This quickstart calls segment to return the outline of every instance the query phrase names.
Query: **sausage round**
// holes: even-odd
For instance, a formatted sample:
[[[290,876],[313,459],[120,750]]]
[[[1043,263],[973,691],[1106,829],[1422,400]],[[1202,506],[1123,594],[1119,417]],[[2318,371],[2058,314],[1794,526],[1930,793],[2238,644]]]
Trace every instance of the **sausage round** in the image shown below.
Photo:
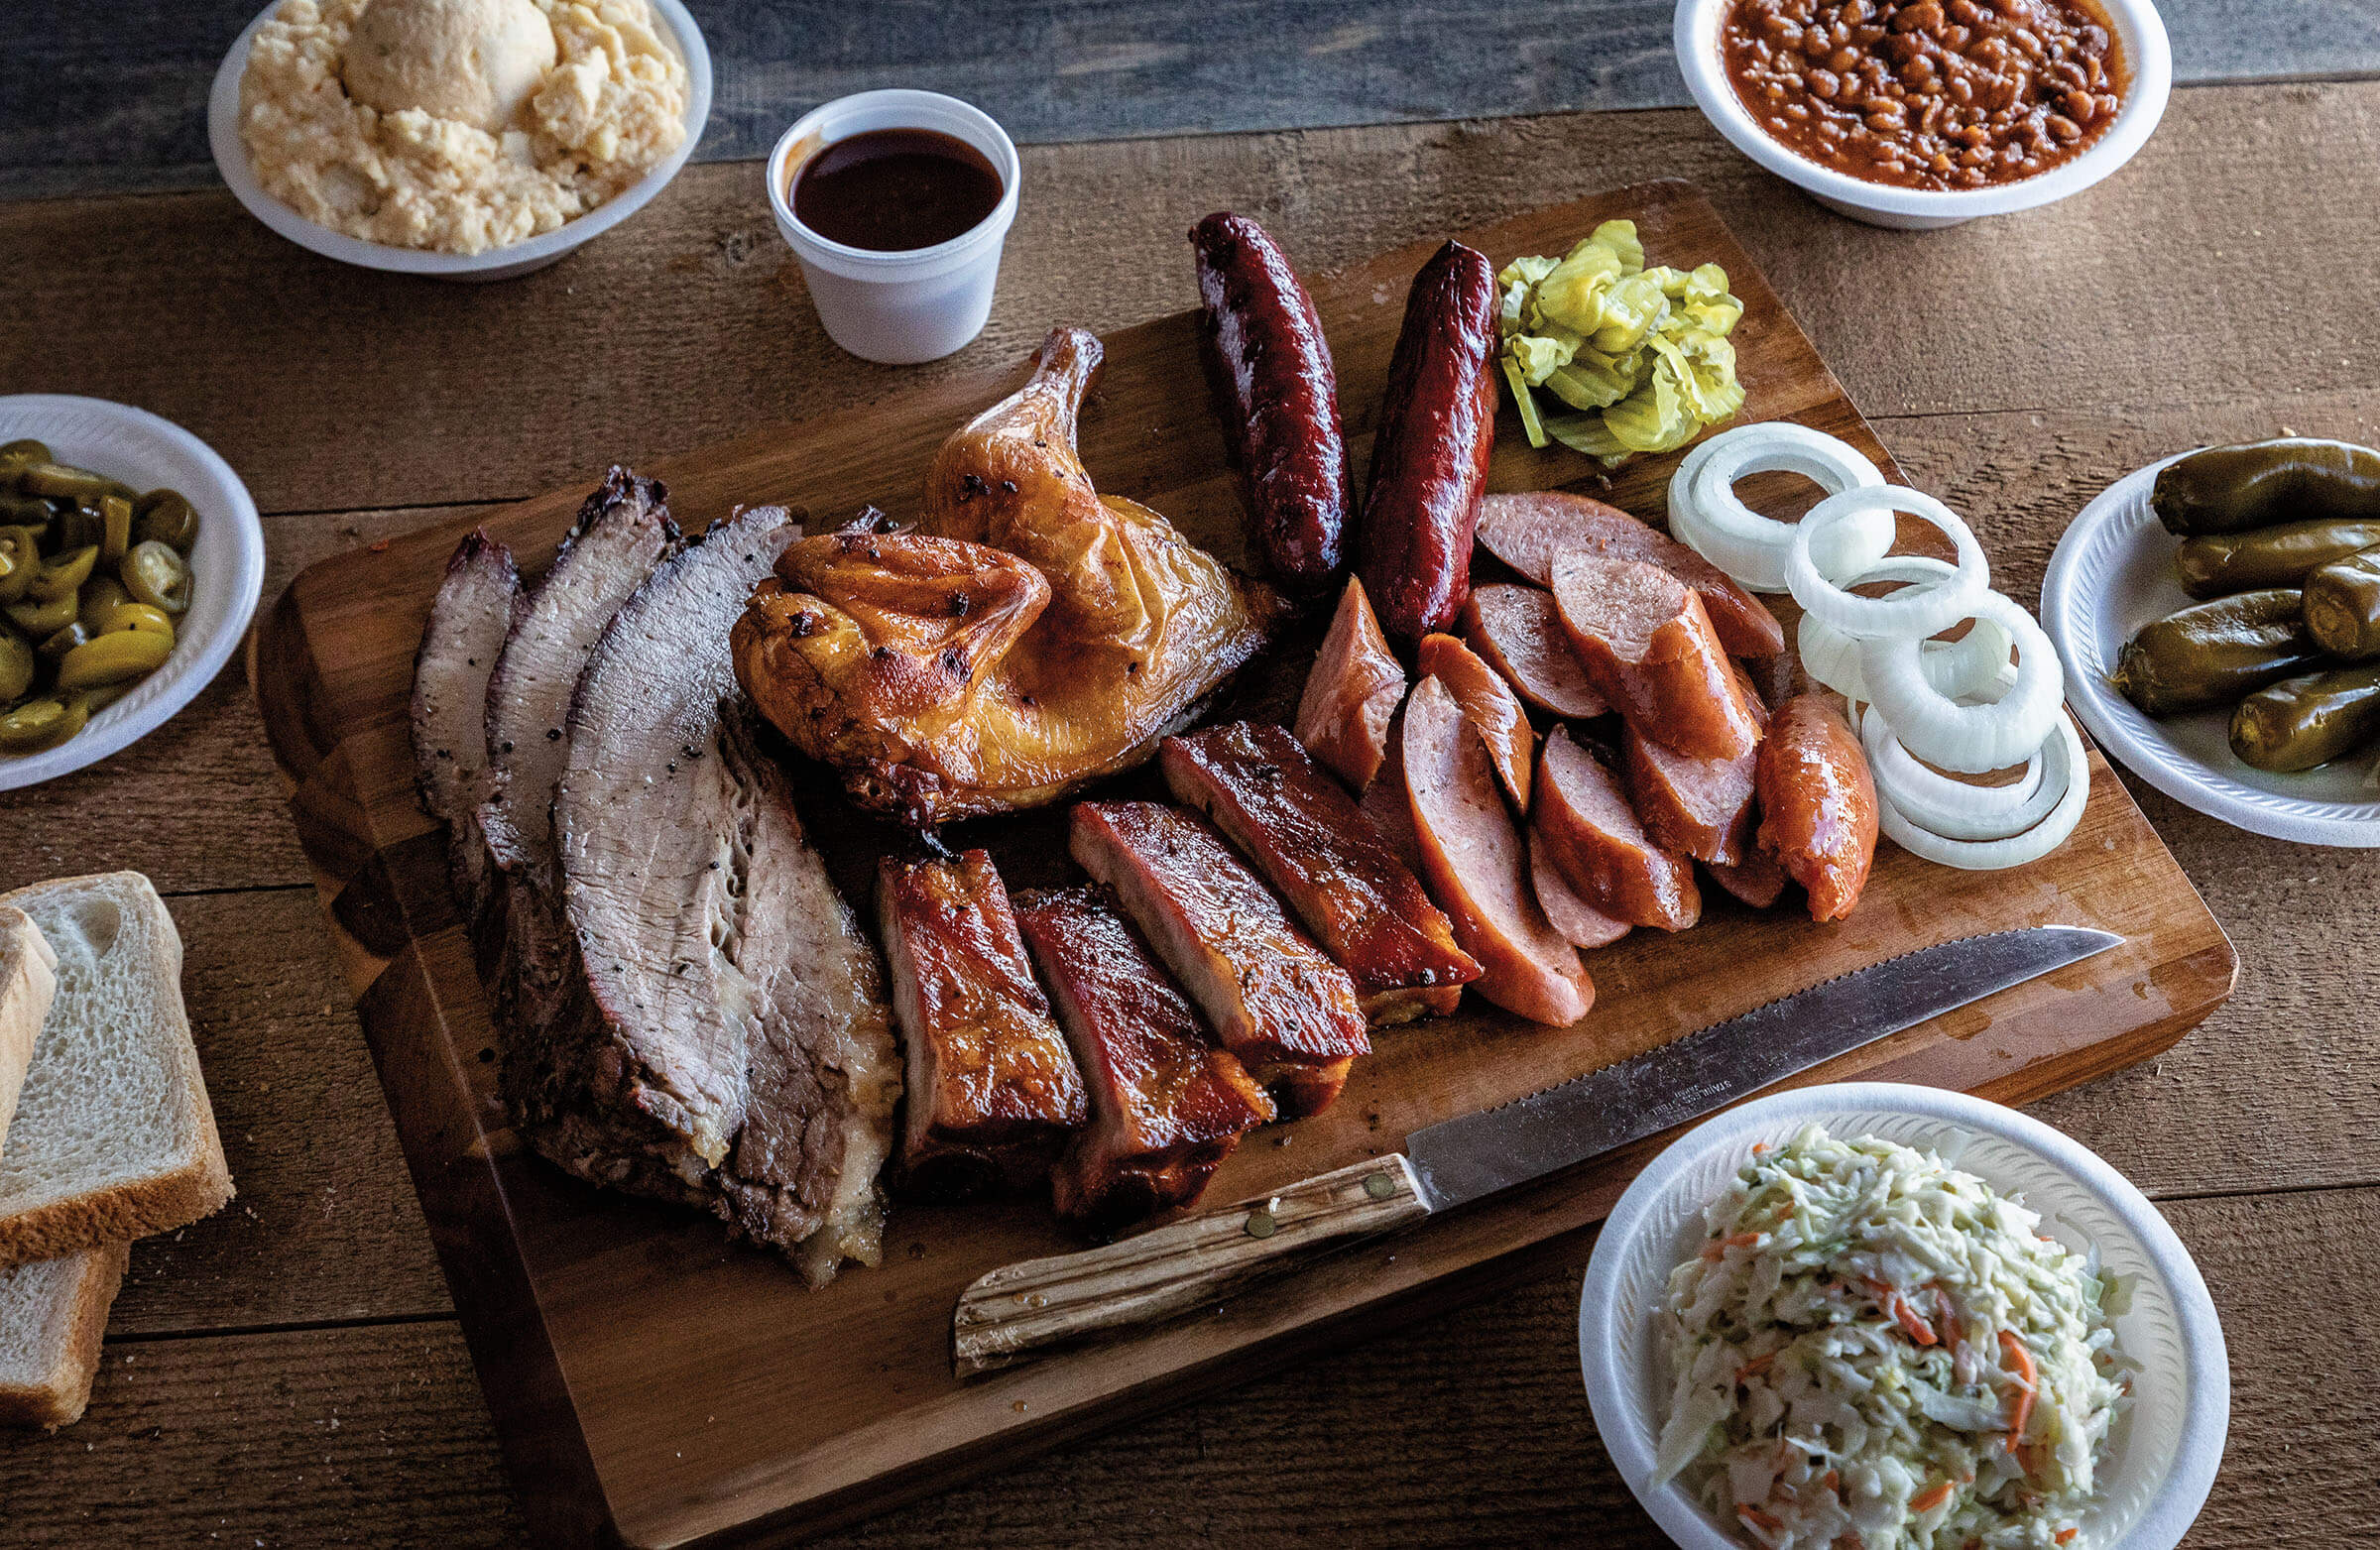
[[[1760,745],[1755,766],[1755,792],[1763,816],[1756,840],[1808,894],[1812,918],[1822,921],[1842,918],[1856,904],[1872,864],[1878,831],[1877,798],[1863,751],[1846,720],[1828,698],[1812,692],[1789,698],[1775,709]]]

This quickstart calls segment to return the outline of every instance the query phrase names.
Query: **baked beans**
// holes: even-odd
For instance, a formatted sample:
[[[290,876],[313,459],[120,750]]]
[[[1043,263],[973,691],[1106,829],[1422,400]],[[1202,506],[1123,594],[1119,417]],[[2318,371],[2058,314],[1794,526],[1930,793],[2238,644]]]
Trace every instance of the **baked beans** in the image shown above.
[[[2104,15],[2088,0],[1736,0],[1720,39],[1726,71],[1740,102],[1771,137],[1809,161],[1868,181],[1922,189],[1955,190],[2017,181],[2068,162],[2095,143],[2115,117],[2127,87],[2122,54]]]

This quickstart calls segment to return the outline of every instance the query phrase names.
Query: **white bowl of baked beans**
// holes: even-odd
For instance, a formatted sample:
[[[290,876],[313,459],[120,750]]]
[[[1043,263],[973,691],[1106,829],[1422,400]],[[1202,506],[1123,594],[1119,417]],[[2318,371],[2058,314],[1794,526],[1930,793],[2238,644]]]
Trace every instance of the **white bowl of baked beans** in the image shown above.
[[[2045,204],[2082,190],[2111,175],[2141,148],[2160,120],[2172,88],[2172,54],[2164,24],[2150,0],[1678,0],[1674,36],[1681,70],[1700,108],[1734,147],[1834,210],[1866,223],[1897,228],[1935,228]]]

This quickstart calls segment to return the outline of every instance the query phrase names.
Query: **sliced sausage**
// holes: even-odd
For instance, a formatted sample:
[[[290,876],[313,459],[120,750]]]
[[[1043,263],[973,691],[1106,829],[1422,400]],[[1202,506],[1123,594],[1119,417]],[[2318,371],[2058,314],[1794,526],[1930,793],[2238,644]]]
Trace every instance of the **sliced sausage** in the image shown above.
[[[1776,709],[1761,745],[1755,769],[1756,794],[1763,814],[1756,840],[1808,894],[1812,917],[1820,922],[1844,917],[1855,906],[1872,865],[1878,831],[1877,798],[1863,751],[1847,721],[1829,696],[1809,692],[1788,699]]]
[[[1467,594],[1475,527],[1494,434],[1498,388],[1494,360],[1498,296],[1493,267],[1482,253],[1450,241],[1421,268],[1413,283],[1390,364],[1374,440],[1359,544],[1359,567],[1390,637],[1407,643],[1451,626]]]
[[[1424,637],[1416,656],[1419,674],[1437,677],[1450,692],[1487,747],[1497,775],[1521,813],[1528,809],[1531,771],[1535,754],[1535,734],[1523,710],[1505,680],[1456,638],[1441,633]]]
[[[1506,583],[1491,583],[1474,587],[1463,612],[1461,626],[1465,641],[1479,656],[1505,678],[1524,702],[1553,716],[1584,721],[1605,715],[1609,709],[1588,680],[1560,621],[1551,593],[1540,588]]]
[[[1705,870],[1721,888],[1746,905],[1756,908],[1766,908],[1776,904],[1789,880],[1774,858],[1754,844],[1746,848],[1742,860],[1733,866],[1706,865]]]
[[[1351,577],[1306,682],[1294,722],[1295,735],[1315,758],[1361,793],[1374,780],[1386,753],[1390,721],[1404,698],[1407,682],[1403,667],[1389,649],[1360,580]]]
[[[1401,704],[1391,720],[1386,755],[1372,783],[1364,790],[1358,809],[1371,821],[1395,855],[1418,877],[1426,877],[1419,840],[1415,830],[1403,773],[1403,708]]]
[[[1551,586],[1553,563],[1565,551],[1582,550],[1603,558],[1637,560],[1659,566],[1696,590],[1728,654],[1756,657],[1774,656],[1785,649],[1783,626],[1757,597],[1700,554],[1625,512],[1599,501],[1558,491],[1484,497],[1476,537],[1480,545],[1517,572],[1540,586]]]
[[[1326,586],[1344,566],[1351,496],[1333,361],[1315,305],[1277,245],[1256,221],[1220,211],[1201,221],[1191,234],[1202,305],[1200,339],[1212,395],[1253,538],[1273,574],[1290,588],[1309,592]]]
[[[1485,969],[1475,988],[1499,1007],[1540,1022],[1565,1026],[1583,1017],[1593,1003],[1594,987],[1574,947],[1549,924],[1528,882],[1522,841],[1503,805],[1485,746],[1468,728],[1452,694],[1435,678],[1424,678],[1413,692],[1401,721],[1402,773],[1427,883],[1454,922],[1457,941]]]
[[[1757,743],[1760,729],[1741,682],[1720,645],[1698,594],[1663,569],[1639,561],[1603,559],[1574,550],[1555,560],[1553,592],[1560,617],[1591,683],[1641,734],[1681,753],[1708,759],[1734,759]]]
[[[1596,908],[1577,893],[1551,860],[1550,849],[1533,822],[1528,831],[1531,885],[1540,905],[1554,929],[1578,948],[1587,949],[1605,946],[1626,935],[1632,926]]]
[[[1537,800],[1531,816],[1556,868],[1593,907],[1615,918],[1674,931],[1690,927],[1700,918],[1700,896],[1690,861],[1655,844],[1644,830],[1615,777],[1562,728],[1547,737],[1536,781]]]

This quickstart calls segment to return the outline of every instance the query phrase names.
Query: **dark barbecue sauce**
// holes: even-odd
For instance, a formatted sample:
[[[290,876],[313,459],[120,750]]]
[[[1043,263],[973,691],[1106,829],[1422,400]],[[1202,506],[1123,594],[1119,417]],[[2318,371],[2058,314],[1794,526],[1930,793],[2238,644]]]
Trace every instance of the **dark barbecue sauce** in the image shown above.
[[[1005,192],[999,173],[978,149],[953,136],[922,129],[884,129],[857,134],[830,145],[806,162],[793,176],[790,202],[797,220],[819,235],[851,247],[888,252],[922,250],[962,235],[990,216]]]

